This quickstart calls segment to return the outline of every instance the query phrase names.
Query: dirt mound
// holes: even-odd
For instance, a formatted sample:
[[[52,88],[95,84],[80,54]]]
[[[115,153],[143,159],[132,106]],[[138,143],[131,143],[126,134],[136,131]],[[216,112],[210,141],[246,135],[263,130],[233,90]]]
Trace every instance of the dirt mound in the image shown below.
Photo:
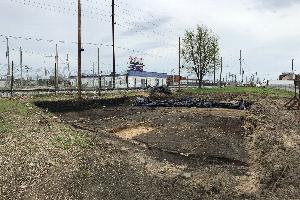
[[[74,111],[74,112],[87,110],[95,108],[104,107],[112,107],[119,106],[125,104],[129,104],[130,102],[130,98],[122,97],[124,98],[106,99],[92,99],[74,100],[54,101],[39,101],[35,102],[35,105],[41,108],[46,109],[51,112],[70,112]]]

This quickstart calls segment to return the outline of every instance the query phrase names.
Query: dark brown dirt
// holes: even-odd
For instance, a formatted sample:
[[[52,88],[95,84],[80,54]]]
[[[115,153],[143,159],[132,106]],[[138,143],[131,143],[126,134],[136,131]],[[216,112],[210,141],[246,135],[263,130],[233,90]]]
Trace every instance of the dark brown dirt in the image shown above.
[[[218,109],[177,108],[159,108],[153,109],[136,107],[131,105],[129,99],[121,99],[117,101],[108,100],[106,103],[102,101],[97,104],[98,108],[83,110],[75,108],[74,111],[66,112],[67,106],[62,106],[70,102],[59,102],[59,106],[52,106],[56,108],[55,113],[61,116],[63,120],[78,127],[84,128],[95,132],[104,130],[121,138],[136,141],[147,145],[149,149],[155,149],[184,156],[202,159],[213,159],[221,161],[247,165],[248,155],[245,147],[247,134],[244,126],[246,113],[245,111]],[[95,105],[94,101],[84,103]],[[59,107],[62,108],[60,113]]]

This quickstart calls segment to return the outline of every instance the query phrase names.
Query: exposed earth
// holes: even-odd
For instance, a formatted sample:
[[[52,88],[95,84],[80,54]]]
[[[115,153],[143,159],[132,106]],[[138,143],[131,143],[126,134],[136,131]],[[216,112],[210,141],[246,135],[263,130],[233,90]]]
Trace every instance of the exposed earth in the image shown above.
[[[249,110],[208,109],[198,108],[150,108],[133,106],[133,98],[121,98],[83,101],[82,102],[68,101],[41,102],[35,103],[39,108],[27,103],[26,106],[31,108],[31,113],[26,113],[27,121],[20,116],[13,116],[18,131],[12,136],[4,133],[0,139],[1,167],[1,196],[5,199],[171,199],[300,199],[300,147],[300,137],[297,111],[289,111],[282,107],[288,99],[265,96],[216,94],[208,96],[196,96],[200,98],[231,102],[246,99],[254,103]],[[15,138],[21,130],[26,133],[20,141]],[[4,111],[1,117],[4,121]]]

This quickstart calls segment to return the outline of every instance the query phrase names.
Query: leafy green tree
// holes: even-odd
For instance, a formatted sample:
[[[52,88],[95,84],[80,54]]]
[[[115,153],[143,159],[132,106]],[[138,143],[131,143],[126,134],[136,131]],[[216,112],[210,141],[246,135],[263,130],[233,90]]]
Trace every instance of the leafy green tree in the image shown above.
[[[219,44],[218,37],[209,29],[202,25],[203,26],[198,26],[196,30],[191,31],[187,30],[183,39],[182,56],[186,63],[182,67],[193,73],[197,76],[199,87],[200,89],[202,86],[204,77],[209,73],[214,71],[218,65],[219,61]]]

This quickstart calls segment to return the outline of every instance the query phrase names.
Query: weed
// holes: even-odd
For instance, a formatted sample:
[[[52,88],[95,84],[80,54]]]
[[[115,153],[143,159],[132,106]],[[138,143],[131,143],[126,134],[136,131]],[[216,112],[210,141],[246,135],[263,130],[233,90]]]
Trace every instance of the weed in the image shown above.
[[[63,148],[64,150],[68,150],[72,148],[72,147],[76,147],[87,148],[89,145],[90,147],[90,140],[87,136],[83,135],[67,136],[59,135],[54,137],[52,142],[56,145]]]

